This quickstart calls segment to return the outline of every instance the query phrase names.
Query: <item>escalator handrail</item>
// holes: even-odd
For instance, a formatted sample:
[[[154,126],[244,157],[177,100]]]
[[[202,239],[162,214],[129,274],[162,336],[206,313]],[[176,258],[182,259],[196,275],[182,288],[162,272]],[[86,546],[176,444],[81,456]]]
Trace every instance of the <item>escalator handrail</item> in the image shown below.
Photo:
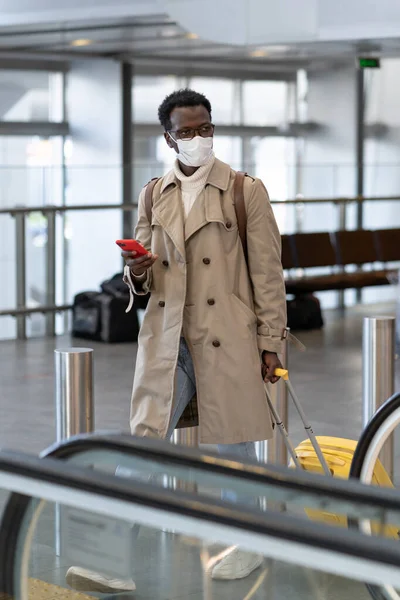
[[[299,470],[285,468],[281,466],[247,462],[243,464],[235,459],[224,458],[217,454],[209,452],[205,454],[196,449],[168,444],[161,440],[146,438],[137,438],[127,434],[103,433],[80,435],[55,444],[41,454],[42,457],[51,457],[66,459],[78,454],[95,450],[122,452],[143,459],[152,460],[165,465],[173,465],[211,472],[218,475],[231,477],[264,485],[278,486],[293,492],[304,493],[320,497],[324,495],[338,501],[356,503],[366,506],[377,505],[380,509],[400,511],[400,495],[396,490],[363,485],[358,482],[334,478]]]
[[[396,393],[384,403],[373,416],[363,431],[361,435],[354,454],[349,475],[350,479],[360,480],[361,479],[365,461],[369,451],[370,446],[379,430],[390,417],[400,406],[400,393]],[[372,598],[376,600],[383,600],[389,597],[394,597],[391,593],[388,594],[378,586],[367,584],[367,588]],[[358,529],[363,526],[360,521],[351,517],[348,521],[348,526],[353,529]]]
[[[377,432],[394,411],[400,407],[400,391],[386,401],[377,411],[364,429],[359,439],[353,458],[350,470],[349,478],[354,479],[360,479],[363,465],[371,443]]]
[[[144,506],[155,511],[159,510],[202,522],[210,522],[214,525],[249,533],[257,536],[266,536],[266,540],[273,538],[298,546],[311,548],[368,561],[397,569],[400,565],[400,548],[397,544],[380,538],[364,536],[358,532],[329,526],[315,521],[270,511],[261,512],[254,508],[225,503],[218,499],[202,497],[180,490],[170,490],[143,482],[128,480],[85,468],[70,465],[51,458],[42,459],[21,453],[0,451],[0,488],[2,475],[13,475],[27,480],[25,484],[35,481],[69,490],[87,494],[87,505],[96,513],[102,514],[102,510],[92,502],[104,498],[118,500],[129,504]],[[17,538],[22,521],[11,519],[4,516],[0,531],[0,572],[0,586],[3,586],[4,577],[10,577],[10,572],[6,575],[3,561],[5,556],[15,552],[16,544],[9,546],[10,537]],[[15,493],[10,497],[24,502],[24,516],[26,516],[32,499],[27,494],[36,492],[33,488],[26,490],[25,495]],[[42,498],[63,504],[62,496],[56,497],[54,492],[50,495],[45,493],[49,486],[42,485]],[[201,536],[201,528],[196,522],[196,531],[191,535]],[[14,489],[10,482],[5,487],[3,478],[3,488]],[[74,505],[70,496],[69,501],[64,504]],[[114,517],[121,520],[121,511]],[[123,504],[119,503],[115,510],[120,510]],[[74,504],[80,508],[81,499]],[[7,508],[9,517],[11,504]],[[6,568],[10,570],[9,559]]]

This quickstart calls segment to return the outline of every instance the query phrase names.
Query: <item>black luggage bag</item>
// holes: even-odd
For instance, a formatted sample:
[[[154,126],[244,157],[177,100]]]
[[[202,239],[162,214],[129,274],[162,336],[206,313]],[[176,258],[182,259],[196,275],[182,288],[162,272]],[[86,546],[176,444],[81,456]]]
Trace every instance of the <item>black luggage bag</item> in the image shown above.
[[[319,329],[323,327],[324,323],[320,303],[317,297],[312,294],[297,295],[294,299],[287,301],[287,313],[288,327],[294,331]]]
[[[101,284],[102,292],[83,292],[75,296],[73,307],[73,318],[72,335],[76,337],[109,343],[128,342],[133,342],[137,341],[139,330],[136,301],[133,308],[129,313],[125,312],[129,302],[129,291],[126,285],[122,280],[123,274],[121,273],[106,281]]]

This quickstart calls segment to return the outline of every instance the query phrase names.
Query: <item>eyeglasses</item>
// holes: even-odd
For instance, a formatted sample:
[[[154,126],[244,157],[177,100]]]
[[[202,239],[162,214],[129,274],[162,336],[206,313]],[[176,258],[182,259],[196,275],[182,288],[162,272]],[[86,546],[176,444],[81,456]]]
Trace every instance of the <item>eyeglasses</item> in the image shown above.
[[[174,133],[177,139],[189,141],[195,137],[197,133],[203,138],[212,137],[214,133],[215,125],[211,124],[206,124],[196,129],[192,129],[170,130],[168,132],[169,134]],[[174,138],[172,138],[175,142]]]

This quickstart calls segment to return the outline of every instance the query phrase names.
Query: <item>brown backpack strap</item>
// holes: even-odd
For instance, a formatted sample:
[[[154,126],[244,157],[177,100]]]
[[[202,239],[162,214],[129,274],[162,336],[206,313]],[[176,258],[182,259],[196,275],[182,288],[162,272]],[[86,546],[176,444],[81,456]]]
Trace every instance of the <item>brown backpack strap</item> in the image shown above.
[[[247,242],[247,216],[244,195],[244,182],[246,173],[242,172],[236,172],[233,190],[235,211],[237,220],[239,233],[246,261],[248,261]]]
[[[148,221],[151,225],[152,216],[153,196],[153,194],[154,188],[160,178],[152,178],[154,179],[150,180],[146,187],[145,194],[145,210]]]

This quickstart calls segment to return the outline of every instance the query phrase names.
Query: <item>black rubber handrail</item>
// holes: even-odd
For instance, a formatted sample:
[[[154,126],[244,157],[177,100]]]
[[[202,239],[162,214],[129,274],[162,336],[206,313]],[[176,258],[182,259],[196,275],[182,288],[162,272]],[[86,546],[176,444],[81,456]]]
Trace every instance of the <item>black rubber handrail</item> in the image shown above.
[[[391,415],[396,410],[400,407],[400,393],[396,393],[383,404],[374,415],[362,432],[353,457],[349,476],[351,479],[360,480],[363,467],[370,445],[377,432],[384,423]],[[378,586],[367,584],[366,586],[371,596],[375,600],[385,600],[387,597]],[[359,529],[360,525],[358,520],[352,518],[348,519],[348,528],[355,529]]]
[[[179,466],[204,471],[245,481],[266,485],[274,485],[293,492],[306,493],[320,497],[328,496],[334,500],[355,503],[365,506],[373,506],[385,510],[400,511],[400,494],[395,490],[360,485],[358,482],[328,477],[300,470],[248,461],[244,464],[237,461],[237,457],[227,458],[213,452],[202,453],[197,449],[177,446],[155,439],[134,437],[126,434],[102,433],[81,435],[53,445],[42,453],[41,457],[53,457],[65,460],[79,454],[95,450],[122,452],[132,456],[166,465],[166,472],[169,465]]]
[[[375,561],[398,568],[400,564],[400,547],[396,544],[383,539],[366,537],[356,532],[330,526],[313,521],[274,512],[261,512],[254,508],[227,504],[220,500],[197,496],[180,490],[171,490],[138,481],[119,478],[89,469],[66,464],[51,458],[42,459],[21,453],[9,452],[0,452],[0,473],[20,475],[33,480],[63,486],[70,489],[84,491],[146,507],[158,509],[185,517],[189,517],[223,526],[228,526],[253,533],[283,540],[366,560]],[[3,517],[0,532],[0,591],[13,596],[15,591],[14,586],[15,559],[20,528],[30,506],[32,499],[27,495],[12,494]]]
[[[352,479],[360,479],[362,470],[366,455],[369,449],[371,443],[378,430],[394,411],[400,407],[400,393],[396,393],[383,404],[374,415],[362,432],[353,457],[349,477]]]

